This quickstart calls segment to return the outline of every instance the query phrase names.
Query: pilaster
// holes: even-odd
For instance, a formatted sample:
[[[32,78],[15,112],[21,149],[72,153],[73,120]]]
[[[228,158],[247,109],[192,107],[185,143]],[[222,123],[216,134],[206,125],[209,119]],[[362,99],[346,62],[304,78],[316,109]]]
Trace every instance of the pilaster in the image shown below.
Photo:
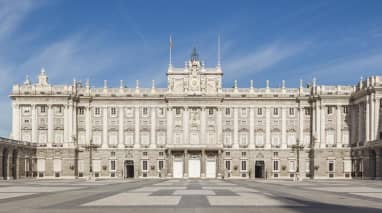
[[[217,144],[221,145],[222,143],[223,145],[222,133],[223,135],[222,130],[222,108],[220,107],[218,107],[217,112]]]
[[[167,146],[168,144],[172,144],[173,134],[173,108],[171,107],[169,107],[167,113],[167,131],[166,142]]]
[[[255,110],[253,106],[251,106],[250,108],[249,117],[250,115],[249,124],[249,147],[250,149],[254,149],[255,148],[254,133],[255,126],[254,115],[255,114],[254,110]]]
[[[102,148],[108,148],[108,110],[107,106],[104,106],[103,109],[103,114],[102,112],[103,118],[103,137]]]
[[[320,146],[321,148],[325,148],[326,146],[325,128],[326,112],[325,107],[322,103],[321,101],[320,112],[321,112],[320,121],[321,119],[320,124]]]
[[[286,110],[288,110],[284,107],[282,107],[281,110],[281,118],[282,116],[281,121],[281,148],[283,149],[287,149],[287,145],[286,132]]]
[[[271,148],[270,137],[270,118],[271,120],[270,115],[270,107],[267,106],[265,109],[265,114],[266,118],[265,123],[265,147],[266,149],[270,149]]]
[[[12,125],[12,138],[15,140],[19,140],[21,139],[20,134],[20,128],[21,130],[20,121],[20,105],[15,103],[13,103],[12,106]]]
[[[342,146],[341,127],[342,122],[341,115],[341,107],[342,107],[341,105],[337,105],[336,116],[336,144],[337,148],[341,148]]]
[[[234,127],[233,132],[234,130],[233,144],[233,148],[237,149],[239,148],[238,137],[238,110],[239,110],[237,106],[235,106],[233,107],[234,111],[234,119],[233,124],[234,122]]]
[[[32,117],[32,142],[38,142],[37,137],[37,118],[36,105],[34,104],[31,105]]]
[[[140,146],[140,108],[139,106],[135,106],[135,117],[134,115],[135,121],[135,135],[134,144],[134,148],[139,148]]]
[[[156,146],[156,112],[157,108],[154,106],[152,106],[151,109],[151,133],[150,148],[155,148]]]
[[[48,104],[50,105],[47,105],[48,115],[48,134],[47,147],[51,147],[53,142],[54,142],[53,135],[53,130],[54,126],[53,124],[54,120],[53,109],[52,105]]]
[[[207,124],[206,107],[202,107],[201,110],[201,143],[199,144],[207,144],[206,133]]]
[[[119,135],[118,144],[118,148],[123,148],[124,146],[124,110],[123,106],[120,106],[119,109]]]
[[[183,135],[184,133],[183,138],[183,144],[189,144],[189,109],[188,107],[184,107],[183,116]]]

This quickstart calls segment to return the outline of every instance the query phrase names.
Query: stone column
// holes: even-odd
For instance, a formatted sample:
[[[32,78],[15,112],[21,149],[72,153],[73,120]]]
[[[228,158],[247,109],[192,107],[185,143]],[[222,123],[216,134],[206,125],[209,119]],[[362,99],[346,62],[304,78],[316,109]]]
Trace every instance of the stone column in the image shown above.
[[[102,148],[108,148],[108,108],[109,107],[105,106],[103,108],[103,135]]]
[[[370,137],[370,111],[369,107],[370,109],[370,103],[369,105],[370,99],[369,95],[367,96],[366,97],[366,119],[365,130],[366,128],[365,135],[365,145],[368,141],[369,143]]]
[[[173,111],[172,107],[169,107],[167,113],[167,131],[166,142],[167,146],[168,144],[172,144],[173,134]]]
[[[171,149],[168,149],[168,155],[166,159],[167,159],[167,177],[174,177],[172,176],[173,164],[173,157],[171,151]]]
[[[70,142],[70,146],[74,145],[76,145],[72,143],[75,143],[77,141],[78,137],[76,134],[76,127],[77,129],[76,120],[76,112],[77,111],[73,110],[73,102],[70,101],[67,107],[68,107],[68,113],[66,117],[67,117],[68,121],[68,126],[67,124],[68,132],[68,141]],[[75,135],[76,139],[76,141],[73,140]]]
[[[184,151],[184,163],[183,161],[184,167],[184,172],[183,170],[184,174],[184,177],[187,178],[189,174],[188,173],[188,164],[189,160],[188,162],[189,158],[188,151],[186,148]]]
[[[140,146],[140,117],[139,119],[140,115],[140,110],[139,106],[135,106],[135,135],[134,144],[134,148],[139,148]]]
[[[321,134],[320,139],[321,144],[320,146],[321,148],[325,148],[326,146],[325,128],[326,113],[326,109],[324,105],[321,102],[320,113],[321,111],[320,121],[321,119],[320,124],[320,136]]]
[[[47,105],[48,115],[48,140],[47,147],[51,147],[53,142],[54,142],[53,133],[54,127],[53,122],[54,124],[54,118],[53,109],[52,105]]]
[[[270,107],[267,106],[265,109],[265,114],[266,118],[265,125],[265,148],[267,149],[271,148],[270,137]]]
[[[123,106],[120,106],[119,109],[119,135],[118,144],[118,148],[124,148],[124,110]]]
[[[156,146],[156,109],[158,109],[154,106],[152,106],[151,109],[151,135],[150,144],[150,148],[155,148]]]
[[[376,96],[375,99],[375,113],[373,117],[374,117],[374,124],[375,122],[374,129],[374,139],[377,140],[379,139],[379,133],[380,125],[379,127],[380,113],[380,102],[377,98]]]
[[[342,108],[341,105],[337,105],[336,116],[336,142],[337,142],[336,144],[337,148],[341,148],[342,146],[341,127],[342,123],[341,108]]]
[[[222,177],[222,174],[224,174],[224,169],[223,171],[224,166],[223,163],[224,165],[222,154],[222,150],[220,149],[218,150],[217,163],[217,177],[220,178]]]
[[[91,109],[88,105],[84,110],[85,110],[85,128],[86,134],[85,138],[86,138],[85,144],[90,144],[91,139],[92,141],[91,132],[92,125],[91,122]]]
[[[207,126],[206,109],[207,108],[203,107],[201,109],[201,122],[200,120],[201,124],[201,140],[200,144],[207,144],[206,133],[207,131],[206,130]]]
[[[316,143],[317,149],[319,145],[320,147],[321,141],[321,112],[322,110],[320,104],[318,100],[316,100],[316,113],[315,117],[316,121]]]
[[[69,124],[68,119],[69,115],[68,111],[68,107],[65,103],[65,105],[63,105],[64,113],[64,139],[63,139],[64,141],[63,146],[66,147],[67,147],[68,143],[70,139],[69,132],[68,127],[69,129]]]
[[[223,144],[222,133],[223,135],[222,130],[222,108],[220,107],[218,107],[217,116],[217,145],[219,146]]]
[[[281,118],[282,116],[281,121],[281,148],[283,149],[287,149],[287,145],[286,132],[286,110],[288,110],[284,107],[282,107],[281,110]]]
[[[239,110],[237,106],[235,106],[233,107],[234,111],[234,122],[233,120],[234,124],[233,130],[234,132],[233,143],[233,147],[234,149],[238,149],[239,148],[238,133],[238,110]]]
[[[21,140],[20,131],[21,128],[20,123],[20,105],[15,103],[13,103],[12,106],[12,125],[12,138],[15,140]]]
[[[183,116],[183,144],[189,144],[189,111],[188,107],[184,107]]]
[[[206,163],[206,156],[205,149],[202,149],[202,153],[200,154],[202,154],[201,158],[202,156],[201,163],[201,177],[204,178],[206,177],[206,167],[205,169]]]
[[[250,115],[249,124],[249,147],[250,149],[254,149],[255,148],[254,133],[255,126],[254,115],[255,114],[254,110],[255,110],[253,106],[250,106],[250,110],[249,117]]]
[[[36,143],[38,142],[37,133],[37,118],[36,105],[34,104],[31,105],[32,117],[32,142]]]
[[[376,140],[375,139],[375,133],[374,135],[375,130],[374,126],[375,124],[374,119],[375,121],[375,96],[374,98],[375,93],[372,93],[370,96],[370,136],[369,140],[372,141]]]

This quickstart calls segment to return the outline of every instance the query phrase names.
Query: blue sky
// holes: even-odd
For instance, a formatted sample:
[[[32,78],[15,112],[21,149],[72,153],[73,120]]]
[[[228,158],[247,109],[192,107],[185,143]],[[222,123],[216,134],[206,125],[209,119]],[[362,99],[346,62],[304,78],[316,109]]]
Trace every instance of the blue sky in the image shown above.
[[[304,0],[256,1],[215,1],[189,0],[165,1],[161,0],[145,1],[110,0],[106,1],[84,0],[0,0],[0,111],[0,136],[9,136],[11,124],[11,105],[8,97],[12,84],[22,83],[28,74],[35,81],[41,67],[46,67],[50,82],[60,84],[71,83],[73,77],[84,80],[89,78],[92,85],[101,86],[104,79],[109,80],[109,85],[118,86],[120,78],[125,80],[128,86],[134,86],[136,78],[140,80],[142,86],[149,86],[154,78],[162,88],[166,86],[166,78],[165,74],[168,64],[168,42],[170,33],[174,38],[173,65],[183,66],[185,60],[189,58],[192,48],[196,47],[207,66],[215,66],[217,59],[217,36],[221,34],[222,52],[222,64],[224,75],[223,86],[230,87],[236,78],[240,87],[248,87],[250,78],[254,80],[255,86],[263,87],[268,78],[271,82],[271,86],[278,87],[284,78],[288,87],[296,87],[300,78],[308,82],[315,76],[320,84],[354,84],[360,77],[382,73],[382,1],[342,0],[308,1]]]

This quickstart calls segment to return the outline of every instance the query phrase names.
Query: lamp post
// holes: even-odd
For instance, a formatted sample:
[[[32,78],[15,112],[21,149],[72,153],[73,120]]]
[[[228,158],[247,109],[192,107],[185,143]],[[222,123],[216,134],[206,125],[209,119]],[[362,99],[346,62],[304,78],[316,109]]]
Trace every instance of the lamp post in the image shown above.
[[[95,150],[100,147],[99,146],[92,143],[92,139],[90,139],[89,144],[90,145],[85,145],[84,148],[89,151],[89,180],[93,180],[95,179],[93,171],[93,161],[92,163],[93,156],[92,158],[93,153],[93,149]]]
[[[295,151],[296,151],[297,163],[296,167],[295,176],[296,180],[299,181],[300,179],[299,173],[300,161],[300,150],[303,150],[304,148],[304,146],[299,144],[301,143],[300,142],[298,138],[296,141],[296,144],[292,146],[292,150]]]

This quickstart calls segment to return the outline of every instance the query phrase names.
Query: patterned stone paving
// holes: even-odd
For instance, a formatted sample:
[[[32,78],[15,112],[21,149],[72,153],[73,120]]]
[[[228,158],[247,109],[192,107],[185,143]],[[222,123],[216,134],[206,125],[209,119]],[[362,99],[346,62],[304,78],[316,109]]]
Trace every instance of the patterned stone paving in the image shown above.
[[[227,206],[303,206],[302,204],[295,202],[286,202],[273,197],[268,192],[267,194],[261,193],[256,189],[239,186],[235,184],[226,182],[219,180],[168,180],[161,183],[153,184],[153,186],[147,186],[132,190],[89,202],[82,205],[87,207],[94,206],[166,206],[187,207],[197,205],[199,207]]]

